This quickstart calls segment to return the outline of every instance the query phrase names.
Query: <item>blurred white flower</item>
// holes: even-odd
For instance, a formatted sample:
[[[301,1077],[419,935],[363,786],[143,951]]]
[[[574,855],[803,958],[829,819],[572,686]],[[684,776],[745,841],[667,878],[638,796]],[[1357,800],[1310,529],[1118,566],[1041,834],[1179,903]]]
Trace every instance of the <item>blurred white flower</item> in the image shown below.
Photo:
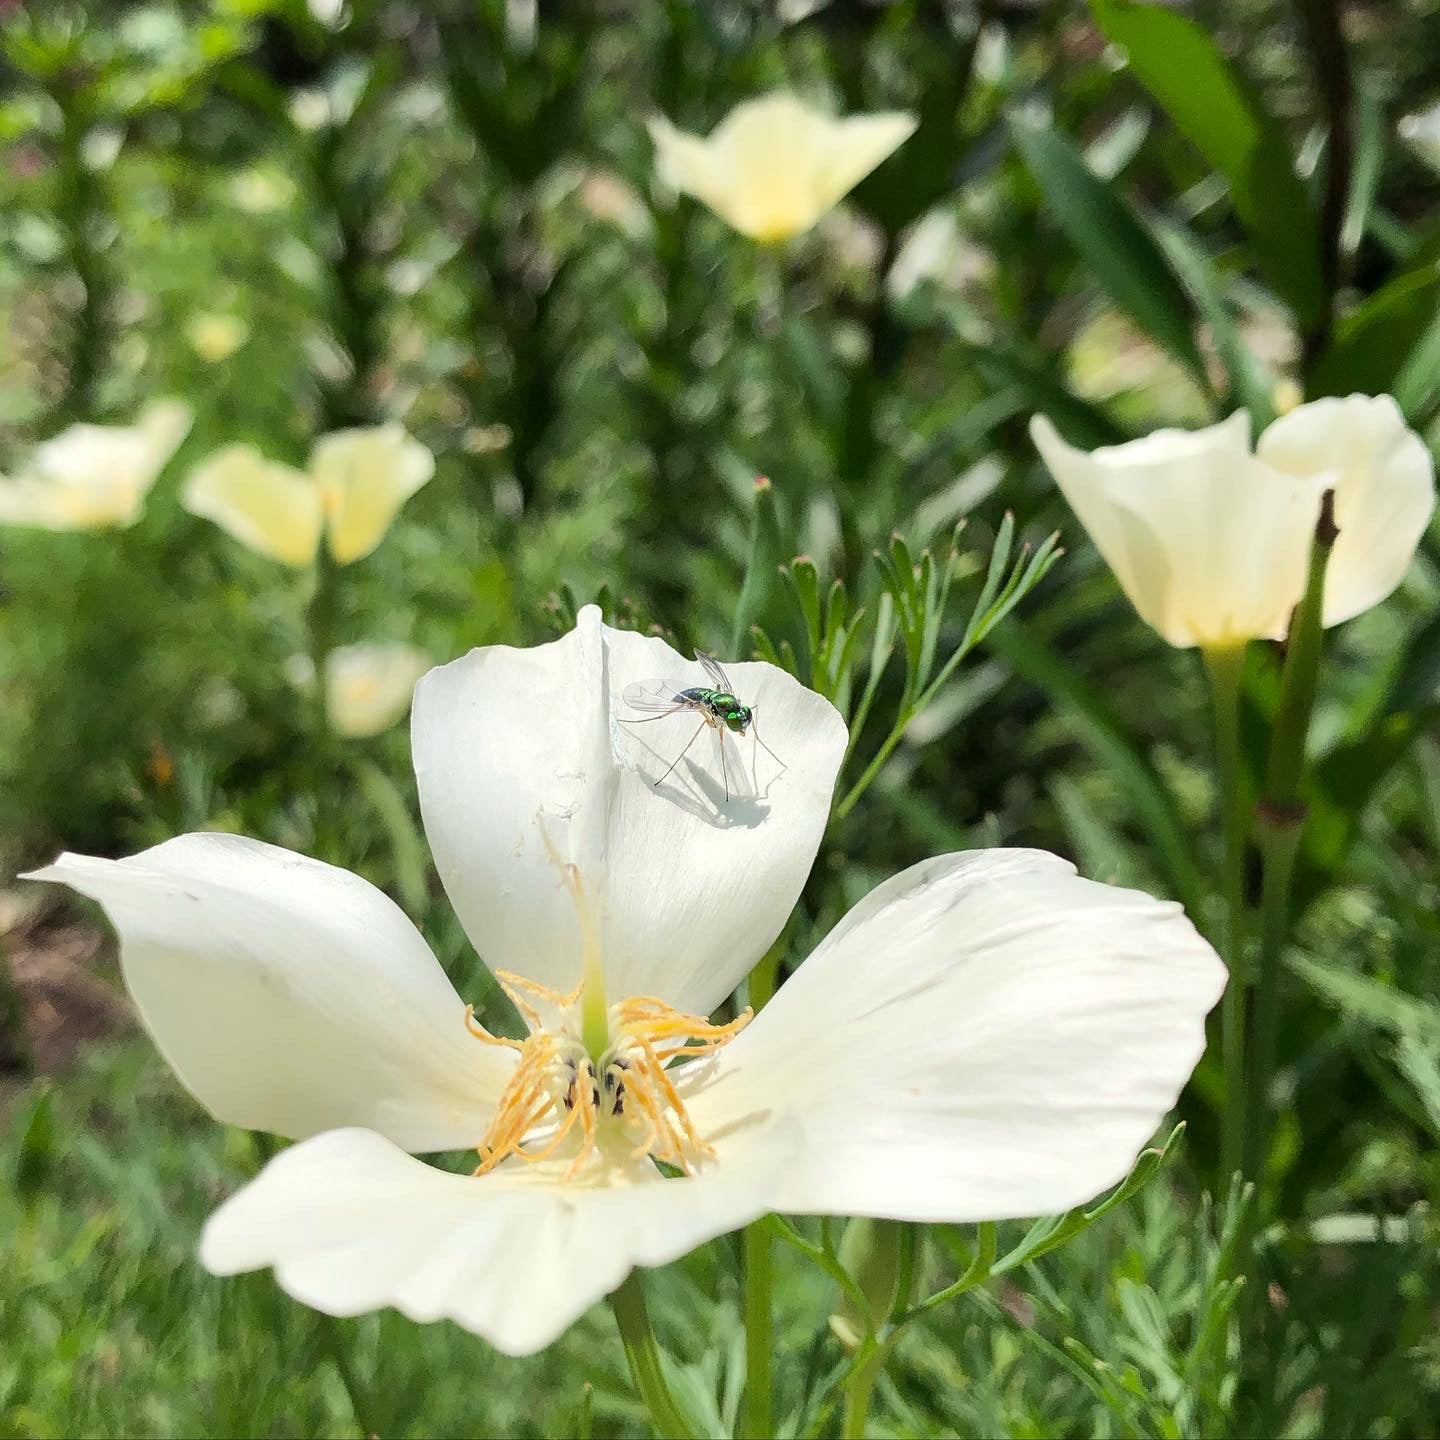
[[[607,629],[589,606],[570,635],[537,649],[481,648],[420,681],[412,727],[422,811],[440,875],[467,931],[526,1020],[524,1040],[494,1036],[477,1024],[414,927],[385,895],[351,873],[239,836],[187,835],[122,862],[68,854],[30,878],[64,882],[101,903],[120,933],[124,976],[148,1027],[183,1082],[219,1120],[300,1139],[210,1218],[200,1260],[219,1275],[271,1266],[290,1295],[326,1312],[348,1316],[391,1304],[419,1322],[450,1317],[510,1355],[540,1350],[638,1265],[658,1266],[771,1210],[956,1222],[1053,1212],[1086,1200],[1124,1174],[1195,1064],[1225,971],[1175,905],[1077,878],[1071,865],[1039,851],[974,852],[931,859],[880,885],[844,919],[753,1022],[707,1020],[780,934],[819,846],[847,736],[839,714],[785,672],[760,662],[734,666],[733,684],[764,715],[767,741],[786,762],[759,796],[706,808],[653,786],[640,733],[619,724],[617,694],[655,674],[679,687],[710,682],[660,639]],[[473,1176],[428,1167],[412,1154],[465,1147],[479,1151]]]
[[[1402,117],[1397,126],[1398,134],[1423,161],[1433,170],[1440,174],[1440,101],[1423,110]]]
[[[0,479],[0,523],[59,530],[91,530],[129,527],[140,517],[147,494],[189,430],[193,419],[190,408],[177,400],[159,400],[147,406],[132,426],[76,424],[36,448],[16,479]]]
[[[332,649],[326,658],[326,712],[333,731],[348,738],[368,738],[389,729],[408,713],[415,684],[432,665],[429,655],[404,643],[361,642]],[[314,664],[308,655],[296,654],[286,664],[287,677],[300,689],[311,692],[314,686]]]
[[[1390,397],[1349,396],[1302,404],[1271,424],[1251,451],[1249,416],[1241,411],[1223,423],[1196,431],[1161,430],[1136,441],[1087,453],[1066,444],[1044,416],[1032,421],[1031,434],[1057,482],[1141,617],[1174,646],[1228,649],[1257,637],[1281,638],[1302,593],[1323,491],[1333,488],[1338,535],[1327,571],[1323,622],[1329,627],[1381,602],[1403,579],[1435,506],[1434,466],[1429,452]]]
[[[779,242],[808,229],[912,134],[918,121],[911,114],[892,112],[837,119],[811,109],[790,93],[779,92],[738,105],[706,139],[678,130],[665,117],[652,118],[649,128],[656,147],[657,170],[664,183],[703,202],[740,233],[763,242]]]
[[[327,536],[330,555],[342,566],[363,558],[377,548],[402,505],[433,476],[434,460],[429,450],[393,424],[337,431],[322,438],[313,449],[307,472],[268,460],[251,445],[234,444],[217,451],[191,473],[182,500],[189,511],[213,521],[239,542],[297,569],[314,562],[323,532]]]
[[[346,0],[307,0],[307,7],[312,17],[320,24],[331,29],[339,29],[344,21],[346,10]]]
[[[251,328],[242,317],[230,312],[198,312],[191,317],[186,326],[186,335],[192,348],[201,359],[209,363],[219,363],[231,357],[248,339]]]

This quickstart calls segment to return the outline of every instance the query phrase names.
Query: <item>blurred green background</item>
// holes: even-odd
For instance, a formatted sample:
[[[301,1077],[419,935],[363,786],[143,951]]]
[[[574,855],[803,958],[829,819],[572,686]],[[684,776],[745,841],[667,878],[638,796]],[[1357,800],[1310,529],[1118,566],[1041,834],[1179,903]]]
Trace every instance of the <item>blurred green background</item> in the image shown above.
[[[1440,174],[1396,124],[1440,95],[1440,7],[1429,0],[1198,3],[746,3],[246,0],[132,5],[0,3],[0,470],[73,421],[126,422],[157,395],[188,401],[196,423],[132,529],[88,534],[0,528],[0,879],[65,848],[123,855],[187,829],[230,828],[359,869],[402,899],[468,998],[494,999],[438,889],[419,833],[403,723],[372,739],[321,738],[286,663],[307,647],[308,578],[244,550],[178,502],[186,470],[231,440],[299,465],[324,431],[396,418],[435,453],[438,469],[373,556],[343,572],[334,594],[333,641],[406,641],[442,662],[477,644],[544,640],[596,597],[612,619],[734,657],[771,652],[814,681],[803,597],[838,580],[863,615],[854,663],[877,697],[846,782],[875,754],[906,695],[902,657],[871,649],[891,534],[942,557],[963,518],[958,587],[976,589],[1007,511],[1019,546],[1061,531],[1067,554],[916,718],[861,801],[831,828],[793,930],[795,958],[876,880],[930,853],[999,843],[1051,847],[1092,875],[1180,898],[1206,924],[1218,854],[1206,693],[1195,655],[1168,650],[1133,614],[1036,459],[1024,426],[1040,410],[1087,445],[1251,408],[1258,423],[1303,394],[1392,391],[1427,436],[1440,409]],[[1073,1245],[929,1317],[901,1347],[879,1392],[873,1433],[1440,1435],[1440,1270],[1431,1205],[1440,1191],[1440,875],[1440,555],[1434,530],[1398,595],[1330,638],[1317,722],[1302,915],[1281,1037],[1285,1110],[1268,1163],[1275,1209],[1238,1308],[1220,1299],[1229,1275],[1214,1149],[1216,1078],[1207,1060],[1184,1104],[1189,1133],[1155,1185]],[[510,1363],[452,1327],[326,1320],[285,1302],[266,1277],[213,1281],[190,1258],[202,1216],[264,1158],[256,1140],[209,1123],[133,1030],[103,924],[74,899],[0,887],[0,1434],[634,1433],[640,1423],[608,1316],[597,1312],[542,1358]],[[917,134],[811,232],[778,249],[759,248],[654,179],[650,115],[705,134],[740,100],[781,87],[834,112],[909,109]],[[655,1309],[693,1401],[729,1433],[741,1372],[732,1242],[718,1241],[665,1276]],[[838,1361],[823,1280],[782,1263],[780,1410],[787,1428],[833,1433],[822,1382]],[[1256,654],[1246,689],[1254,729],[1275,699],[1275,659]],[[759,474],[773,480],[774,528],[755,508]]]

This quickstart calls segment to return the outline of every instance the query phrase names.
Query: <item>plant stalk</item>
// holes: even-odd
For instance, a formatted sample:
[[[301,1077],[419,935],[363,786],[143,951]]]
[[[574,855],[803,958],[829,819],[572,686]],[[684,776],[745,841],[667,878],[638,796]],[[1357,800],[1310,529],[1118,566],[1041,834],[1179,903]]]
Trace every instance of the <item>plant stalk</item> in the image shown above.
[[[1216,736],[1217,772],[1222,807],[1223,855],[1220,887],[1225,913],[1222,952],[1230,975],[1222,1006],[1222,1057],[1225,1090],[1222,1114],[1221,1153],[1222,1176],[1227,1177],[1241,1167],[1245,1150],[1246,1089],[1245,1056],[1249,980],[1244,968],[1244,863],[1249,827],[1239,740],[1239,704],[1245,654],[1244,644],[1204,649],[1204,660],[1211,688]]]
[[[746,1382],[741,1432],[742,1440],[765,1440],[774,1434],[773,1409],[773,1314],[772,1310],[773,1262],[770,1233],[763,1219],[747,1226],[743,1234],[744,1282],[744,1305],[746,1336]]]
[[[649,1320],[642,1281],[637,1271],[633,1271],[610,1297],[610,1301],[637,1393],[648,1410],[655,1435],[682,1440],[694,1440],[694,1433],[674,1399],[664,1375],[660,1355]]]
[[[1257,811],[1257,831],[1262,862],[1261,941],[1249,1064],[1249,1088],[1244,1170],[1254,1180],[1263,1172],[1270,1138],[1270,1092],[1278,1042],[1279,976],[1290,921],[1290,891],[1307,813],[1301,797],[1308,734],[1322,656],[1324,587],[1329,560],[1338,532],[1334,519],[1334,492],[1325,492],[1311,553],[1306,590],[1293,616],[1262,795]]]

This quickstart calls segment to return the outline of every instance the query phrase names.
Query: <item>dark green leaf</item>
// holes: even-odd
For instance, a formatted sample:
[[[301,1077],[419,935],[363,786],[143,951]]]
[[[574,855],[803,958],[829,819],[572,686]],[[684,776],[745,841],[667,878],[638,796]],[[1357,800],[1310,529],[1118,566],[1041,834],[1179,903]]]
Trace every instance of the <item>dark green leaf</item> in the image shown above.
[[[1227,179],[1237,216],[1251,238],[1259,265],[1275,289],[1288,301],[1304,328],[1316,324],[1325,300],[1316,219],[1306,189],[1296,173],[1288,140],[1247,81],[1199,25],[1165,8],[1126,0],[1092,0],[1093,13],[1107,37],[1127,52],[1132,70],[1179,129]]]
[[[1152,339],[1209,384],[1194,338],[1192,310],[1185,292],[1149,229],[1121,195],[1090,171],[1081,155],[1060,133],[1021,115],[1012,115],[1008,122],[1011,135],[1048,203],[1047,210],[1084,257],[1100,284]]]

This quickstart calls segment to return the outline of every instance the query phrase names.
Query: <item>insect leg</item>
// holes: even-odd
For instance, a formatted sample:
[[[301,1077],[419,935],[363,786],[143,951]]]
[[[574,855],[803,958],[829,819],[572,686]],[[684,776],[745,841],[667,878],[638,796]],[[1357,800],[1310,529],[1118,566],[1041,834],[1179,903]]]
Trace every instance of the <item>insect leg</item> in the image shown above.
[[[707,727],[708,721],[702,720],[700,725],[682,750],[671,763],[667,769],[653,784],[657,788],[676,767],[703,730]]]
[[[757,712],[757,707],[752,707],[752,720],[751,727],[754,733],[755,741],[762,747],[766,749],[767,753],[781,765],[782,769],[788,769],[788,765],[763,741],[758,732],[758,726],[754,717]]]

